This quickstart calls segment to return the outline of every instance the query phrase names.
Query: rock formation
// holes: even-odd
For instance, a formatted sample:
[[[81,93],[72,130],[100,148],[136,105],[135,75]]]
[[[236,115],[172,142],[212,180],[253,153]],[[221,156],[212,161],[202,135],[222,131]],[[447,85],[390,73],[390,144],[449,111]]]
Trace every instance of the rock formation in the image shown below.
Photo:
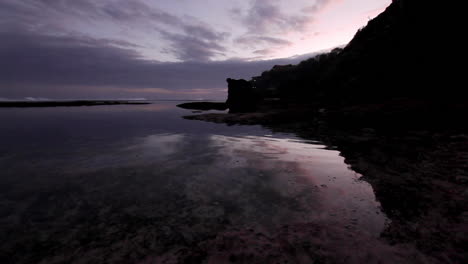
[[[255,111],[256,107],[256,104],[258,100],[251,83],[243,79],[238,80],[229,78],[227,79],[228,85],[228,97],[226,103],[228,107],[230,112],[246,112]]]

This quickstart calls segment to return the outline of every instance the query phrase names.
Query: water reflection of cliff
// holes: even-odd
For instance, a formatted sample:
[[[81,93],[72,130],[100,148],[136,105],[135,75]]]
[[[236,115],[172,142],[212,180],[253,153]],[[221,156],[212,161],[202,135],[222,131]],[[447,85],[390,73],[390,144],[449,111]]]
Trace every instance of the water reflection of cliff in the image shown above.
[[[389,242],[399,244],[406,243],[414,245],[423,252],[441,261],[449,260],[462,264],[467,257],[463,248],[467,241],[466,216],[467,209],[468,157],[468,136],[461,130],[438,129],[425,130],[421,128],[407,130],[403,127],[399,129],[374,129],[363,127],[357,127],[344,129],[325,125],[299,129],[284,125],[270,125],[271,129],[278,131],[292,131],[304,138],[318,138],[331,145],[336,146],[352,169],[362,174],[364,180],[371,184],[378,200],[391,221],[383,235]]]

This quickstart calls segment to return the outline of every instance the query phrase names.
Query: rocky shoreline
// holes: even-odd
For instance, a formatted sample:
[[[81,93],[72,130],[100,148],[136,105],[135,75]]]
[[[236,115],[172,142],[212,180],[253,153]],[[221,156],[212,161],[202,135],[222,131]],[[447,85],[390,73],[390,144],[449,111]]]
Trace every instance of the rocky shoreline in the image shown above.
[[[380,237],[387,243],[408,249],[415,248],[436,263],[463,263],[468,261],[468,257],[464,248],[468,241],[468,205],[468,132],[463,122],[463,117],[468,112],[465,105],[443,105],[432,103],[400,100],[379,104],[323,109],[297,104],[285,104],[281,107],[261,106],[258,111],[246,113],[214,113],[186,116],[186,119],[220,123],[231,125],[261,125],[275,132],[286,132],[293,133],[303,138],[318,140],[338,150],[352,169],[363,175],[363,179],[371,184],[384,211],[392,221]]]

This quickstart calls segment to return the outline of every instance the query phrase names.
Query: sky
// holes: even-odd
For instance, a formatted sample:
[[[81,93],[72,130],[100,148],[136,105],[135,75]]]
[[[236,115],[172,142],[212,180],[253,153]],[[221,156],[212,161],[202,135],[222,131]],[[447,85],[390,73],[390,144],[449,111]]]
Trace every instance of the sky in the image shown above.
[[[100,98],[197,99],[223,99],[226,95],[226,78],[248,78],[258,75],[275,65],[295,63],[335,47],[347,44],[358,29],[366,25],[368,21],[379,14],[390,4],[391,0],[0,0],[0,98],[18,99],[27,97],[36,98],[67,99],[76,98],[87,99]]]

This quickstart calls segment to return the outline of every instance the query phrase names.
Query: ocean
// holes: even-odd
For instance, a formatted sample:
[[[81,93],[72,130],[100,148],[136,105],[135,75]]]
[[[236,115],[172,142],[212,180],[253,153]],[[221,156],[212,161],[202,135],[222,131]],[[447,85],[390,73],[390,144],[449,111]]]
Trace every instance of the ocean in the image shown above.
[[[0,109],[0,235],[4,243],[0,246],[0,260],[4,263],[128,263],[183,255],[213,244],[223,235],[248,232],[271,238],[281,233],[282,228],[310,224],[342,234],[337,236],[322,234],[322,239],[341,240],[340,236],[359,236],[377,240],[388,221],[375,197],[372,187],[350,168],[337,150],[313,139],[303,139],[293,134],[277,133],[260,126],[233,126],[183,119],[188,115],[200,114],[176,107],[177,102],[156,101],[147,105],[124,105],[76,107],[12,108]]]

